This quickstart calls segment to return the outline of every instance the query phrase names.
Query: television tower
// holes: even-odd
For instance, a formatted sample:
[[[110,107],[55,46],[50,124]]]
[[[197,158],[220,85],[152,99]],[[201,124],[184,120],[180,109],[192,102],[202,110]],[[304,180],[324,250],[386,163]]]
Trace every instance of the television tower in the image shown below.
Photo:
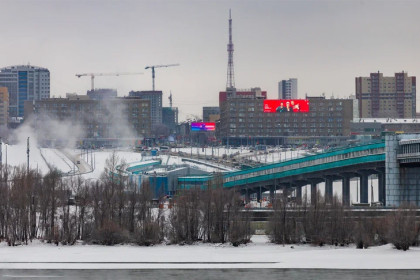
[[[235,87],[234,74],[233,56],[234,46],[232,40],[232,27],[231,10],[229,10],[229,42],[227,46],[228,55],[228,59],[227,78],[227,85],[226,83],[227,90],[236,88]]]

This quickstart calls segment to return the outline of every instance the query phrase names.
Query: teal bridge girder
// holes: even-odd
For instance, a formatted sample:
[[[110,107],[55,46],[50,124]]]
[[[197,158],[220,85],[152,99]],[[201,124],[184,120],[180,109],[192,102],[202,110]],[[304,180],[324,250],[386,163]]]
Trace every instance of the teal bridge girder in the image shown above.
[[[325,152],[281,162],[274,163],[239,171],[225,173],[222,175],[223,185],[226,188],[251,188],[257,186],[272,185],[274,181],[278,183],[295,182],[299,181],[301,185],[307,184],[311,179],[320,178],[324,178],[327,176],[340,177],[340,174],[360,172],[362,170],[374,170],[370,173],[374,173],[376,169],[385,167],[385,141],[378,142],[355,146],[331,150]],[[213,180],[213,176],[196,176],[192,177],[178,177],[178,189],[186,189],[198,187],[206,188],[210,181]]]

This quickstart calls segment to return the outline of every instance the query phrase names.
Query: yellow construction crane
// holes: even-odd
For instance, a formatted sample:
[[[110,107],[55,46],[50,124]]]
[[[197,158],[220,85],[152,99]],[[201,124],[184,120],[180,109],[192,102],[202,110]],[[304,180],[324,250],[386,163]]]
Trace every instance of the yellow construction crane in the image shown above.
[[[144,73],[133,73],[125,72],[123,73],[90,73],[76,74],[76,77],[81,78],[79,77],[86,76],[90,76],[91,78],[91,84],[92,92],[94,89],[94,82],[95,76],[113,76],[130,75],[140,75]]]
[[[160,65],[146,66],[145,69],[152,69],[152,77],[153,87],[153,91],[155,91],[155,68],[170,67],[174,66],[178,66],[181,64],[171,64],[167,65]]]

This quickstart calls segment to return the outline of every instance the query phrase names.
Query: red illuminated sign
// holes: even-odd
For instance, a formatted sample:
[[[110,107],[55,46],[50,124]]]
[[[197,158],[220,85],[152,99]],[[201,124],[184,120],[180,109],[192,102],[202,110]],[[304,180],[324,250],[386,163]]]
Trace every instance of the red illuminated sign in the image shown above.
[[[192,122],[191,125],[191,131],[214,131],[215,129],[215,123],[213,122]]]
[[[263,112],[272,113],[287,113],[292,112],[290,113],[303,112],[309,112],[309,100],[303,99],[290,99],[292,100],[285,99],[281,99],[279,100],[264,100],[264,105]]]

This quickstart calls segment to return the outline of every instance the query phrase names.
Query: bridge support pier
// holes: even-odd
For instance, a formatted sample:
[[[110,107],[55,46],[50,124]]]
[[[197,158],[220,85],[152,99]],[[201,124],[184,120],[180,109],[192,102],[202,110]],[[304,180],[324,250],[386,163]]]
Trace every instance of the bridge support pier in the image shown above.
[[[275,197],[275,186],[271,186],[270,189],[270,202],[274,202],[273,201]]]
[[[369,174],[367,173],[362,173],[360,176],[360,202],[363,203],[368,203],[368,194],[369,188],[368,184]]]
[[[250,202],[250,193],[248,188],[246,188],[245,195],[245,202],[248,203]]]
[[[350,204],[350,177],[348,176],[344,176],[342,180],[342,202],[344,206],[349,206]]]
[[[317,199],[317,182],[312,182],[310,183],[311,189],[311,205],[314,205],[316,203]]]
[[[299,205],[303,204],[302,203],[302,187],[300,186],[298,186],[295,188],[296,192],[296,203]]]
[[[333,192],[333,178],[328,176],[325,179],[325,200],[329,202],[333,201],[332,200]]]
[[[385,173],[384,171],[380,171],[378,174],[378,198],[379,202],[382,202],[384,206],[386,205],[385,196]]]
[[[261,187],[259,187],[257,191],[257,202],[260,203],[261,203],[262,195]]]

